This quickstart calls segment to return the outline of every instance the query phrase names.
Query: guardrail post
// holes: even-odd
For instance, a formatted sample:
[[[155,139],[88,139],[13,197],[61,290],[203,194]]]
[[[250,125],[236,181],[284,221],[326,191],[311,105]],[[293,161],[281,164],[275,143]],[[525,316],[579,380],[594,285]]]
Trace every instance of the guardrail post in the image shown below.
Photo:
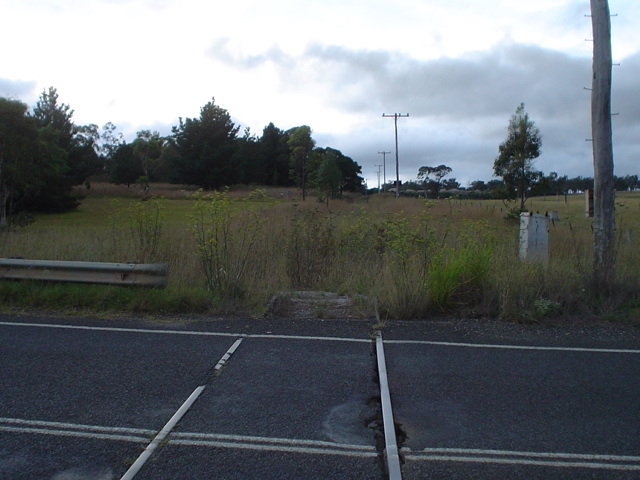
[[[14,279],[52,281],[97,284],[129,286],[140,286],[160,288],[165,288],[167,284],[168,268],[166,264],[105,263],[93,262],[59,261],[13,259],[0,259],[0,279]]]

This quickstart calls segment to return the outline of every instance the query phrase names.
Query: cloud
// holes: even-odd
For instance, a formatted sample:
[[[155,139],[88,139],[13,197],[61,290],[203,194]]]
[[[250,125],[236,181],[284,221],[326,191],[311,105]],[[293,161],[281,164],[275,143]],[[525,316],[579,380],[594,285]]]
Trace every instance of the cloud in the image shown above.
[[[19,99],[30,98],[34,95],[37,83],[34,81],[17,81],[0,78],[0,96]]]
[[[419,165],[446,163],[459,168],[451,174],[461,176],[460,170],[474,178],[489,177],[498,146],[504,140],[509,117],[522,101],[543,135],[543,153],[537,162],[538,168],[571,176],[592,174],[590,145],[584,141],[590,137],[590,93],[583,88],[591,85],[591,59],[533,45],[505,43],[485,51],[468,53],[460,57],[423,60],[398,52],[352,49],[342,46],[313,43],[294,55],[275,46],[250,56],[235,49],[230,39],[219,39],[209,51],[210,58],[237,69],[252,71],[268,68],[275,70],[282,90],[304,91],[323,100],[345,115],[357,115],[373,119],[384,113],[410,113],[411,118],[404,126],[403,159],[407,174],[413,179]],[[634,168],[639,151],[636,142],[640,128],[640,102],[632,100],[640,97],[640,52],[622,61],[621,69],[614,72],[613,106],[621,115],[614,120],[617,171],[627,173]],[[360,131],[348,133],[349,138],[333,135],[332,140],[358,153],[347,151],[350,156],[364,155],[369,142],[369,152],[383,149],[372,145],[380,135],[379,127],[363,124]]]

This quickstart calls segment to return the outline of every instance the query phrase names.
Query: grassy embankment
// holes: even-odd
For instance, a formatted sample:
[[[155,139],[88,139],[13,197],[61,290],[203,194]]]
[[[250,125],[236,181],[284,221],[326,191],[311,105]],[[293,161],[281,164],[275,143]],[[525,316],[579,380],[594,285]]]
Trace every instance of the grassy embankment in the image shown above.
[[[598,318],[635,321],[640,315],[640,278],[637,243],[640,232],[640,192],[619,194],[617,212],[617,283],[612,292],[593,291],[590,285],[591,257],[591,220],[583,216],[583,196],[533,198],[527,203],[531,211],[557,211],[560,219],[550,229],[550,260],[544,265],[518,261],[518,224],[504,219],[507,209],[500,201],[443,200],[433,201],[378,195],[329,202],[329,208],[311,198],[304,203],[287,197],[285,190],[272,190],[265,196],[239,190],[198,201],[177,187],[157,186],[151,192],[165,199],[141,202],[137,190],[96,184],[78,210],[60,215],[38,216],[33,225],[0,234],[0,257],[117,262],[167,262],[170,272],[168,288],[164,291],[116,287],[0,282],[0,304],[6,308],[54,308],[68,311],[174,313],[261,311],[275,291],[319,290],[362,295],[376,299],[382,318],[423,318],[442,313],[471,316],[486,315],[512,321],[540,321],[551,318]]]

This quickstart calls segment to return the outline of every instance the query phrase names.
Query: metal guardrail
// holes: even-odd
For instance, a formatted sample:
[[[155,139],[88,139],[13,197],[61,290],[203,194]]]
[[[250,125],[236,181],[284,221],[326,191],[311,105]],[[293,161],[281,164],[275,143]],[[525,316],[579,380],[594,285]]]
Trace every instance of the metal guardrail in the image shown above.
[[[168,268],[166,264],[103,263],[95,262],[55,261],[16,259],[0,259],[0,279],[13,279],[36,280],[131,286],[139,286],[165,288],[167,284]]]

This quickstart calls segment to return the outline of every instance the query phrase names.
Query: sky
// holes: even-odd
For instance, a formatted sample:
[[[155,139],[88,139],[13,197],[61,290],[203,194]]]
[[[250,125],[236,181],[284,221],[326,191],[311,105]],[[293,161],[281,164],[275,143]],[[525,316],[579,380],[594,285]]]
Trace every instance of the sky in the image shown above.
[[[416,180],[419,167],[446,164],[463,187],[476,180],[490,181],[499,144],[506,139],[508,121],[521,102],[542,134],[542,152],[534,166],[547,174],[593,176],[590,116],[590,93],[593,44],[589,0],[247,0],[240,2],[209,0],[0,0],[3,27],[0,32],[0,96],[18,99],[33,108],[44,88],[56,87],[60,101],[72,107],[76,125],[114,123],[130,142],[139,130],[150,129],[167,136],[180,119],[199,117],[201,107],[211,100],[227,110],[236,124],[258,136],[270,121],[283,130],[302,125],[311,126],[318,147],[334,147],[360,164],[369,188],[395,179],[394,119],[382,115],[403,114],[397,121],[400,180]],[[636,0],[609,0],[612,21],[613,91],[612,95],[615,175],[640,174],[640,2]]]

